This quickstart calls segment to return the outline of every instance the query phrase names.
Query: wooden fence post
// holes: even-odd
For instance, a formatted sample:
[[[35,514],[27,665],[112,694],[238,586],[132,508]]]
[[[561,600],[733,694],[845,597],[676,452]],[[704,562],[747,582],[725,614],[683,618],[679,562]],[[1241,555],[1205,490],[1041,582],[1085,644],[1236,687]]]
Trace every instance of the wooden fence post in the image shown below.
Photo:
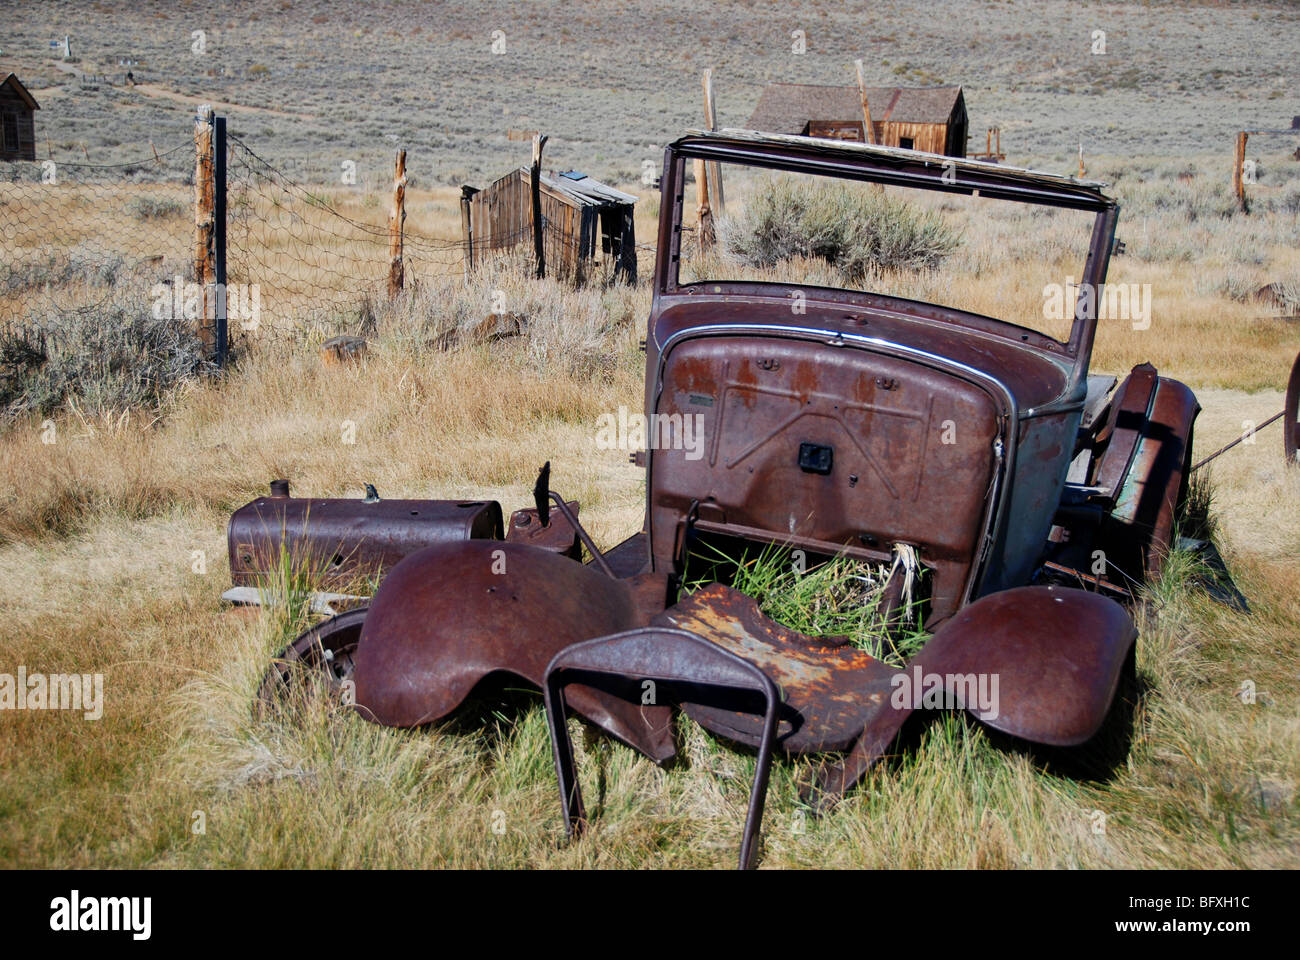
[[[1243,175],[1248,134],[1244,131],[1240,131],[1237,135],[1235,147],[1232,184],[1234,193],[1242,212],[1248,212],[1248,206]]]
[[[534,134],[532,163],[530,171],[531,207],[536,265],[536,277],[541,280],[545,275],[544,233],[541,206],[540,178],[542,151],[549,137],[539,134]]]
[[[721,167],[718,162],[707,162],[706,166],[707,186],[707,199],[711,213],[715,213],[720,216],[725,212],[725,206]],[[703,70],[702,82],[704,94],[704,108],[706,129],[713,131],[717,129],[712,76],[712,68]]]
[[[862,59],[856,59],[854,62],[862,112],[864,121],[864,142],[875,145],[876,141],[874,128],[872,123],[864,74],[863,63]]]
[[[470,274],[474,266],[474,243],[471,200],[478,190],[468,185],[462,185],[461,208],[462,233],[463,237],[463,269],[465,282],[468,283]]]
[[[1084,163],[1084,154],[1082,141],[1081,143],[1080,141],[1078,151],[1078,178],[1082,179],[1086,176],[1086,171]]]
[[[212,107],[206,104],[199,107],[195,119],[195,143],[196,157],[195,180],[195,223],[194,280],[201,288],[200,307],[196,331],[203,345],[205,357],[211,358],[216,355],[215,324],[209,322],[210,310],[210,288],[216,278],[214,235],[215,225],[215,188],[214,175]]]
[[[400,294],[404,286],[404,221],[406,217],[404,202],[406,183],[406,149],[396,150],[393,205],[390,212],[389,223],[390,249],[390,271],[388,285],[388,295],[391,300]]]
[[[693,163],[697,195],[697,225],[699,246],[702,253],[711,249],[714,243],[715,237],[706,166],[706,161],[696,158]]]

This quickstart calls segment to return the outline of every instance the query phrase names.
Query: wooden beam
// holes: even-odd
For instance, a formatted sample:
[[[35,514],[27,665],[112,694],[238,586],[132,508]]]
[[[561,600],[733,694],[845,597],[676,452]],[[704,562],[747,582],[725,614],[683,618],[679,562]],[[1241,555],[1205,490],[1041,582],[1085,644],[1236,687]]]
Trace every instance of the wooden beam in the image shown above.
[[[712,213],[710,203],[708,180],[705,161],[700,158],[693,161],[697,195],[697,227],[699,248],[701,252],[707,252],[714,245],[715,235]]]
[[[872,145],[876,144],[874,128],[872,123],[862,60],[857,58],[854,62],[857,82],[864,122],[864,134],[865,142]]]
[[[471,200],[474,190],[468,186],[462,186],[461,207],[461,215],[463,242],[463,266],[464,279],[467,284],[474,265],[473,234],[471,216]]]
[[[545,277],[545,264],[544,233],[541,208],[540,174],[543,148],[548,140],[547,136],[538,134],[533,136],[533,153],[530,171],[531,201],[531,208],[536,266],[536,277],[540,279]]]
[[[720,215],[724,214],[724,194],[720,163],[710,162],[705,165],[708,182],[708,199],[711,204],[710,209]],[[712,77],[712,68],[703,70],[702,81],[704,96],[705,128],[712,132],[717,129],[715,105]]]
[[[1246,131],[1240,131],[1237,135],[1235,146],[1232,184],[1235,196],[1242,212],[1248,212],[1248,204],[1245,192],[1244,178],[1243,174],[1244,170],[1245,154],[1248,135]]]
[[[404,288],[404,222],[406,215],[404,204],[405,189],[407,181],[405,170],[406,166],[406,149],[398,149],[395,158],[395,172],[392,205],[389,218],[390,254],[390,271],[388,285],[388,295],[390,299],[397,297]]]
[[[213,159],[213,145],[212,106],[204,104],[199,106],[195,119],[194,139],[196,156],[195,179],[195,201],[194,280],[201,290],[200,313],[196,320],[196,332],[203,344],[205,357],[210,358],[216,356],[215,324],[209,322],[210,285],[215,282],[215,185]]]

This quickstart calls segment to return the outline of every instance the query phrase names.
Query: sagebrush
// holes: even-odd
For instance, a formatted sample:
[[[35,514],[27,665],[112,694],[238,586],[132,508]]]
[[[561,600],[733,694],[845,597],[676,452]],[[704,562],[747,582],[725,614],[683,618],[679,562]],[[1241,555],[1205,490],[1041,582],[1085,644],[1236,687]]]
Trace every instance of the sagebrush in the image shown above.
[[[858,184],[805,182],[786,177],[771,177],[760,186],[741,213],[719,218],[718,237],[727,255],[749,266],[763,268],[796,258],[825,260],[855,283],[880,271],[935,269],[958,245],[961,237],[936,211],[928,211],[882,191]]]

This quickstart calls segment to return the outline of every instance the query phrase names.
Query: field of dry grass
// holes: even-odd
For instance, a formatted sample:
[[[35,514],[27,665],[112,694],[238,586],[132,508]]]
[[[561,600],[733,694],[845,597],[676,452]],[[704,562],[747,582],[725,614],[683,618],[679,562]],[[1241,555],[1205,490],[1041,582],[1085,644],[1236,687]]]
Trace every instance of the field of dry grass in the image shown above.
[[[370,726],[319,694],[271,721],[252,717],[252,697],[271,653],[303,625],[272,613],[251,617],[223,608],[225,518],[271,476],[289,475],[303,494],[358,493],[363,478],[390,495],[496,496],[508,505],[523,503],[537,460],[553,458],[557,489],[580,499],[596,539],[608,545],[639,522],[641,482],[617,451],[594,451],[590,426],[599,413],[636,397],[640,382],[632,362],[617,367],[607,383],[556,372],[541,378],[513,365],[510,346],[428,356],[382,351],[357,370],[324,372],[310,355],[272,355],[250,361],[224,385],[196,387],[165,424],[67,425],[65,439],[49,448],[22,431],[4,436],[5,463],[7,543],[0,551],[6,657],[35,669],[105,673],[106,715],[98,723],[67,715],[10,714],[0,749],[0,862],[11,865],[153,866],[724,866],[732,861],[752,760],[690,729],[686,768],[663,774],[622,747],[590,742],[582,765],[591,797],[603,777],[603,811],[595,836],[576,848],[556,847],[562,833],[545,727],[537,697],[483,711],[485,730],[470,720],[435,731],[403,732]],[[1300,480],[1282,467],[1276,441],[1261,434],[1259,446],[1229,453],[1215,468],[1224,551],[1255,612],[1248,618],[1218,606],[1184,584],[1168,584],[1156,621],[1143,623],[1139,668],[1149,690],[1133,751],[1112,782],[1086,782],[1041,771],[1029,756],[994,745],[979,727],[958,719],[941,720],[830,817],[814,821],[797,806],[794,764],[778,764],[769,805],[766,863],[773,866],[1295,866],[1300,841],[1293,788],[1300,777],[1295,638],[1300,609],[1294,595]],[[1240,415],[1259,416],[1281,402],[1278,392],[1207,391],[1198,452],[1235,433]],[[61,534],[21,519],[32,498],[66,525]],[[347,411],[362,423],[355,448],[337,443],[337,418]],[[1244,679],[1259,687],[1253,706],[1234,698]],[[1105,836],[1092,833],[1094,809],[1108,816]],[[206,554],[206,574],[194,573],[195,550]],[[191,833],[195,811],[203,813],[206,834]],[[228,415],[234,397],[245,415]]]
[[[4,49],[37,88],[56,157],[126,160],[190,136],[187,96],[229,101],[232,130],[305,185],[286,194],[236,168],[230,281],[260,284],[262,324],[237,333],[237,363],[223,379],[184,380],[157,406],[121,410],[75,398],[46,411],[0,414],[0,669],[104,674],[104,718],[53,712],[0,713],[0,867],[723,867],[733,865],[753,764],[683,718],[684,764],[664,773],[623,747],[575,733],[585,795],[601,807],[589,839],[566,846],[540,696],[521,691],[432,730],[400,731],[368,725],[321,691],[307,691],[278,716],[254,716],[252,698],[271,656],[310,621],[297,611],[229,609],[225,531],[230,512],[285,476],[300,496],[358,496],[369,481],[386,497],[495,497],[507,510],[524,505],[541,462],[603,547],[640,526],[645,480],[622,451],[596,447],[597,417],[641,402],[651,251],[642,251],[640,285],[578,288],[530,278],[525,263],[494,261],[464,284],[457,259],[434,241],[459,238],[459,183],[499,175],[524,158],[504,128],[538,126],[556,134],[547,165],[577,166],[638,195],[637,239],[653,245],[659,197],[639,182],[640,163],[696,119],[699,68],[717,66],[723,123],[743,123],[762,83],[777,79],[837,83],[867,37],[883,82],[965,83],[974,128],[1000,121],[1014,161],[1069,172],[1078,129],[1089,129],[1089,175],[1113,182],[1127,251],[1112,260],[1110,282],[1151,284],[1151,326],[1103,321],[1092,367],[1118,375],[1144,360],[1191,385],[1202,404],[1194,451],[1202,457],[1279,410],[1300,327],[1252,295],[1267,282],[1300,293],[1300,169],[1277,142],[1251,140],[1263,173],[1248,217],[1226,203],[1230,137],[1248,104],[1254,127],[1300,111],[1276,92],[1292,88],[1294,7],[1049,3],[1031,34],[1020,2],[965,2],[960,15],[935,19],[909,2],[853,7],[720,4],[686,24],[671,5],[624,3],[554,19],[545,5],[449,5],[435,26],[430,10],[380,2],[365,17],[332,0],[216,8],[190,4],[48,4],[4,27]],[[1208,467],[1216,541],[1253,611],[1247,616],[1209,600],[1181,554],[1142,612],[1138,665],[1143,695],[1128,756],[1107,779],[1074,775],[959,716],[939,716],[824,819],[798,804],[799,763],[777,762],[764,823],[767,867],[1300,867],[1300,598],[1300,470],[1285,468],[1277,425]],[[146,174],[108,190],[81,184],[72,170],[56,189],[0,180],[0,229],[34,218],[39,230],[1,232],[0,315],[55,314],[75,303],[147,304],[152,286],[184,271],[193,224],[183,173]],[[961,241],[937,271],[873,278],[899,292],[1042,327],[1042,287],[1078,276],[1079,259],[1057,221],[1028,212],[982,218],[951,208]],[[392,149],[413,146],[408,228],[410,290],[392,305],[377,293],[387,265],[382,237]],[[149,90],[85,89],[38,50],[73,15],[87,32],[75,69],[109,73],[118,56],[136,55]],[[372,340],[364,363],[325,368],[315,348],[329,335],[360,332]],[[468,333],[494,308],[527,317],[524,337],[480,343]],[[1109,31],[1113,59],[1102,65],[1070,55],[1099,25]],[[192,57],[189,31],[206,27],[220,57]],[[359,185],[337,184],[340,159],[359,160]],[[790,57],[788,36],[807,28],[811,56]],[[835,271],[813,259],[796,265],[810,283]],[[496,28],[506,29],[509,55],[484,53]],[[323,49],[350,51],[343,65],[322,57]]]
[[[603,811],[592,839],[565,848],[539,698],[522,696],[435,731],[403,732],[369,726],[322,695],[307,696],[283,717],[255,719],[251,699],[270,655],[305,624],[280,611],[251,616],[223,607],[225,518],[275,476],[289,476],[300,495],[357,495],[364,480],[391,496],[498,497],[507,508],[525,503],[537,464],[551,458],[557,490],[578,499],[597,542],[612,544],[640,524],[643,481],[621,452],[595,449],[596,417],[641,399],[639,339],[649,304],[647,287],[571,290],[503,263],[470,284],[431,278],[393,307],[380,307],[371,355],[358,367],[322,368],[312,345],[332,329],[250,341],[226,380],[186,385],[162,414],[55,414],[57,443],[42,443],[40,419],[18,420],[0,436],[0,614],[7,625],[6,657],[33,670],[105,673],[105,718],[9,713],[0,747],[0,863],[28,866],[726,866],[733,858],[753,758],[727,750],[687,722],[687,765],[665,774],[621,747],[588,740],[580,761],[591,797],[603,790]],[[1066,777],[959,718],[939,719],[827,819],[812,819],[796,801],[797,764],[779,763],[772,786],[764,863],[773,866],[1294,866],[1300,859],[1296,632],[1300,475],[1282,467],[1280,437],[1265,431],[1212,466],[1220,544],[1255,611],[1249,618],[1216,605],[1176,574],[1159,591],[1156,618],[1143,623],[1138,665],[1147,690],[1132,753],[1110,781]],[[1117,258],[1117,268],[1155,285],[1160,309],[1150,330],[1102,326],[1098,366],[1118,372],[1145,358],[1196,386],[1203,405],[1196,450],[1204,454],[1275,411],[1293,344],[1248,317],[1259,308],[1197,284],[1198,276],[1232,266],[1213,242],[1193,261]],[[527,338],[441,350],[430,346],[447,327],[475,322],[496,289],[533,321]],[[1261,275],[1296,270],[1295,251],[1281,243],[1295,215],[1262,214],[1216,226],[1252,239]],[[1061,266],[1054,260],[1031,261],[1024,245],[1018,275],[996,270],[943,287],[946,301],[994,304],[1007,283],[1027,288]],[[431,231],[444,227],[454,198],[438,191],[415,199]],[[1260,691],[1254,705],[1235,698],[1245,679]],[[343,420],[356,423],[355,443],[344,443]],[[1105,834],[1092,832],[1098,809],[1107,817]]]

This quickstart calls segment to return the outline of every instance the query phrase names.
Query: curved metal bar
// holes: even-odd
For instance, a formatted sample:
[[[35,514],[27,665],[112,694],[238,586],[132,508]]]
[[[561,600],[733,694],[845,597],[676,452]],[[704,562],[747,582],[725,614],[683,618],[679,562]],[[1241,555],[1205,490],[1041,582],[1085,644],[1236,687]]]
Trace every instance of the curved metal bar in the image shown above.
[[[654,681],[654,702],[662,702],[660,686],[672,690],[689,687],[692,702],[700,700],[703,695],[734,710],[756,712],[736,705],[726,692],[747,691],[762,695],[765,705],[762,735],[740,852],[739,866],[743,871],[754,865],[772,758],[781,696],[773,680],[754,664],[687,630],[649,626],[572,645],[556,655],[547,668],[544,690],[548,726],[550,730],[567,836],[579,836],[585,831],[587,820],[568,732],[564,687],[576,682],[634,702],[643,702],[643,683]]]

